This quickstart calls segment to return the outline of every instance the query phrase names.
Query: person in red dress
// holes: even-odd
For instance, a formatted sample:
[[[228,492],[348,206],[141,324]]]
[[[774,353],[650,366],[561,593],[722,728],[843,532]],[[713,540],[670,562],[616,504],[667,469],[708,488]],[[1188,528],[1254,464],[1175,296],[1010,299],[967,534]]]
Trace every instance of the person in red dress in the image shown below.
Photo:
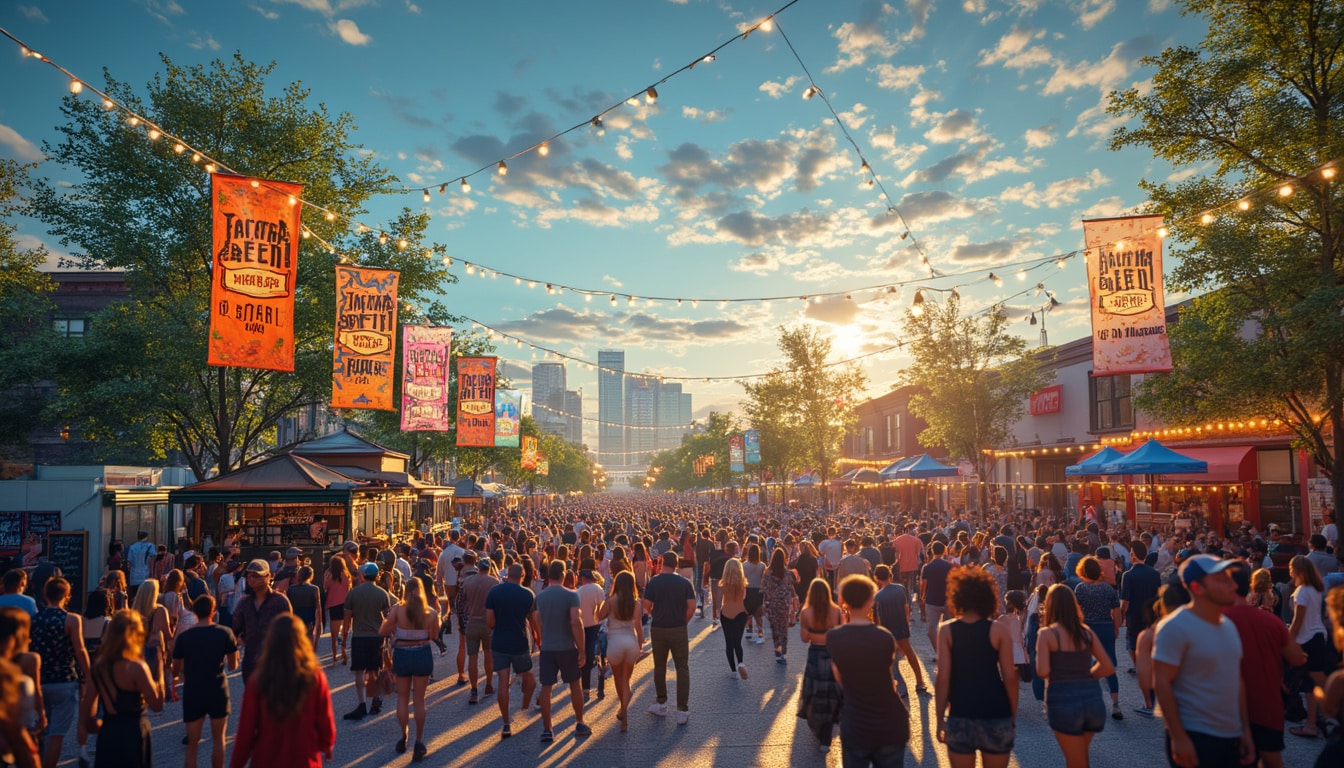
[[[230,764],[231,768],[270,766],[320,768],[324,759],[331,760],[336,736],[335,723],[329,687],[303,622],[291,613],[276,616],[268,628],[259,664],[246,686],[234,748]]]

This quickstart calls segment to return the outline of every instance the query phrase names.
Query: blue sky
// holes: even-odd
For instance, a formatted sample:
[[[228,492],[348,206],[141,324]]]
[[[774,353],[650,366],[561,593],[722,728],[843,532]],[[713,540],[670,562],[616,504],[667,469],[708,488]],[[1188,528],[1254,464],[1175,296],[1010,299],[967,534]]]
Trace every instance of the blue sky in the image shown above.
[[[1085,273],[1080,259],[1058,269],[1051,258],[1082,246],[1081,218],[1122,214],[1145,202],[1136,183],[1190,175],[1138,151],[1110,152],[1105,145],[1115,122],[1104,110],[1107,91],[1146,84],[1153,72],[1138,60],[1174,44],[1197,45],[1205,32],[1202,19],[1182,17],[1168,0],[983,0],[799,1],[775,19],[910,226],[908,239],[821,99],[804,99],[808,78],[778,30],[755,32],[659,87],[656,104],[623,105],[603,118],[603,133],[585,127],[552,143],[547,157],[531,153],[510,161],[508,176],[475,175],[470,193],[436,187],[583,121],[708,52],[776,10],[784,1],[735,3],[693,0],[586,0],[580,3],[323,0],[30,2],[0,8],[0,25],[82,78],[100,86],[104,66],[118,79],[141,86],[160,70],[159,52],[187,65],[233,54],[278,63],[272,86],[301,80],[315,100],[355,116],[358,140],[414,192],[373,200],[365,223],[375,227],[405,205],[432,213],[431,238],[447,245],[462,281],[445,292],[454,311],[537,344],[595,363],[598,348],[625,348],[628,369],[670,376],[729,376],[766,370],[774,361],[777,326],[812,321],[833,335],[837,359],[895,345],[915,286],[891,293],[860,288],[926,277],[916,240],[934,269],[954,275],[929,284],[958,289],[971,311],[1043,282],[1063,303],[1049,316],[1050,340],[1059,344],[1087,333]],[[56,71],[10,48],[0,59],[0,155],[41,161],[41,141],[54,139],[67,84]],[[732,382],[689,381],[697,415],[735,408],[742,390]],[[873,395],[885,392],[906,360],[896,351],[864,359]],[[620,294],[686,297],[684,304],[619,301],[544,291],[545,282]],[[1025,318],[1049,299],[1029,293],[1008,302],[1015,329],[1034,342],[1039,329]],[[570,363],[569,386],[584,388],[586,416],[596,416],[597,373]],[[501,344],[509,375],[525,388],[533,353]],[[462,260],[537,279],[538,286],[462,274]],[[789,300],[691,306],[690,299],[790,296]],[[21,222],[23,241],[62,248],[34,222]],[[49,163],[37,171],[60,181],[78,181]],[[1046,263],[1017,281],[1019,263]],[[1002,288],[985,279],[988,268],[1004,276]],[[796,297],[839,291],[819,303]]]

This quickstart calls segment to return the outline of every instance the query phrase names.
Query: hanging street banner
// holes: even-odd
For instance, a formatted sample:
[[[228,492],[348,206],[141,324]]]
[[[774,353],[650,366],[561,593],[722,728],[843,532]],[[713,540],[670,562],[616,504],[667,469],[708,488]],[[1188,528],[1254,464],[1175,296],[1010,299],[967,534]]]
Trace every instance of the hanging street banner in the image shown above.
[[[522,469],[527,470],[536,471],[538,455],[537,451],[538,441],[537,437],[525,435],[521,437],[521,452],[520,465]]]
[[[759,435],[758,431],[753,429],[745,431],[744,438],[745,464],[750,465],[760,465],[760,456]]]
[[[742,472],[745,470],[744,463],[744,439],[742,435],[732,435],[729,439],[729,451],[730,471],[735,472]]]
[[[1172,366],[1167,334],[1162,261],[1162,239],[1158,232],[1164,220],[1159,216],[1134,216],[1083,221],[1093,337],[1093,376],[1172,371]]]
[[[403,326],[403,361],[401,431],[448,431],[450,427],[449,411],[447,406],[449,390],[449,372],[452,332],[452,328],[414,325]]]
[[[393,392],[394,343],[397,326],[397,287],[399,272],[339,265],[336,269],[337,312],[335,333],[332,404],[334,408],[350,408],[396,410]]]
[[[495,422],[494,443],[495,447],[519,447],[520,427],[521,393],[503,390],[496,390],[494,411],[495,415]]]
[[[456,445],[460,447],[495,447],[495,390],[497,357],[464,357],[457,360],[457,383],[458,389]]]
[[[211,175],[213,271],[211,277],[210,325],[208,344],[208,365],[243,367],[294,372],[294,288],[299,252],[300,206],[291,202],[302,195],[303,185],[215,173]]]

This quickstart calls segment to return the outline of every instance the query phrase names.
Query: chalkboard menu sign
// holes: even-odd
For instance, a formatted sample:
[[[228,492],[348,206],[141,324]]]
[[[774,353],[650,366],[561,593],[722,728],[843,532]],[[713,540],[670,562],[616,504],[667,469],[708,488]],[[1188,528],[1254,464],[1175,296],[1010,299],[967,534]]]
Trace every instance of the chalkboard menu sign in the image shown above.
[[[88,531],[54,531],[47,532],[47,557],[50,562],[60,568],[63,576],[71,585],[71,593],[68,611],[82,613],[88,588],[88,575],[86,569],[88,546]]]
[[[22,545],[25,512],[20,511],[0,512],[0,554],[11,555],[18,554]]]
[[[29,511],[27,513],[26,531],[25,535],[35,533],[44,540],[48,532],[61,530],[61,511]]]

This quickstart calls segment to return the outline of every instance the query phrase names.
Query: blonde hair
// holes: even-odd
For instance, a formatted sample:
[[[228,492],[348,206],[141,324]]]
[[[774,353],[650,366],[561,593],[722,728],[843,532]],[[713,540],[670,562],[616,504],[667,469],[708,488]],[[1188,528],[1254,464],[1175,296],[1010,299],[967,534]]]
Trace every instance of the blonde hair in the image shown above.
[[[733,557],[725,563],[724,572],[719,584],[723,591],[724,600],[738,600],[743,599],[746,593],[747,585],[741,561]]]
[[[146,580],[139,586],[131,606],[134,611],[140,614],[148,628],[158,605],[159,593],[159,582],[152,578]]]
[[[1254,571],[1251,576],[1250,585],[1252,591],[1258,593],[1269,592],[1272,588],[1272,574],[1267,568],[1261,568]]]
[[[428,604],[424,592],[423,582],[417,578],[412,578],[406,585],[401,603],[408,622],[416,629],[424,629],[427,622]]]

